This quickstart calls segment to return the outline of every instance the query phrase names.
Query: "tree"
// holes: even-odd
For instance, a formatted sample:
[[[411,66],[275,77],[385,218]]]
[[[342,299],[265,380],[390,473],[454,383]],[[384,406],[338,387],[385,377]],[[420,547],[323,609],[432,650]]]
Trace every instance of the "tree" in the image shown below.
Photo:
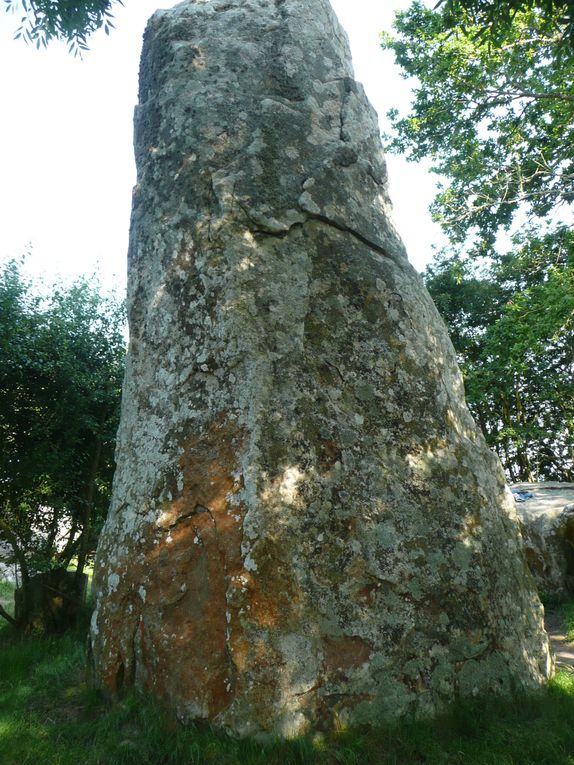
[[[68,43],[70,50],[76,54],[88,48],[87,41],[91,34],[103,27],[107,35],[113,27],[114,29],[112,7],[115,3],[123,4],[121,0],[38,0],[5,0],[6,10],[20,15],[20,24],[14,36],[45,47],[51,40],[60,40]]]
[[[406,77],[416,77],[412,107],[408,116],[390,113],[393,130],[388,149],[406,154],[412,161],[429,156],[435,171],[446,178],[432,210],[453,242],[464,242],[467,237],[485,254],[492,245],[499,231],[511,227],[518,213],[543,221],[559,207],[570,212],[574,198],[574,95],[571,88],[574,74],[574,49],[563,45],[551,19],[535,8],[515,12],[503,38],[484,35],[468,13],[458,8],[458,27],[452,29],[452,19],[443,12],[429,10],[419,1],[396,17],[397,36],[384,35],[382,46],[392,50]]]
[[[443,8],[445,20],[450,26],[457,26],[460,22],[461,16],[465,16],[485,34],[497,39],[504,36],[512,26],[517,13],[534,10],[546,20],[551,22],[564,39],[574,43],[574,0],[439,0],[435,8]]]
[[[426,284],[448,327],[463,372],[468,405],[490,445],[496,450],[511,481],[553,480],[574,481],[574,399],[572,383],[574,370],[574,233],[564,226],[555,232],[539,237],[529,231],[515,238],[514,248],[506,254],[495,256],[486,266],[455,254],[448,257],[443,254],[425,271]]]
[[[410,159],[430,158],[434,169],[445,178],[432,210],[450,238],[453,247],[439,253],[425,275],[427,285],[449,329],[462,366],[469,406],[512,480],[573,479],[573,394],[574,350],[572,336],[574,317],[573,235],[563,221],[571,216],[574,199],[574,96],[570,90],[574,72],[574,46],[564,43],[571,34],[572,2],[517,0],[505,4],[488,0],[445,0],[432,11],[418,1],[396,18],[397,36],[384,35],[383,46],[393,51],[406,77],[416,77],[410,114],[391,113],[390,150],[405,152]],[[502,254],[499,233],[521,223],[508,251]],[[562,223],[553,217],[560,208]]]
[[[125,351],[123,335],[124,315],[123,305],[113,298],[103,296],[93,282],[81,280],[68,288],[56,288],[48,297],[41,294],[23,277],[20,264],[10,260],[0,271],[0,482],[0,540],[8,546],[21,571],[23,596],[22,623],[29,621],[26,604],[27,587],[34,575],[54,569],[67,569],[73,558],[77,559],[76,581],[80,581],[86,563],[95,548],[98,532],[106,513],[111,486],[115,437],[119,416],[119,403]]]

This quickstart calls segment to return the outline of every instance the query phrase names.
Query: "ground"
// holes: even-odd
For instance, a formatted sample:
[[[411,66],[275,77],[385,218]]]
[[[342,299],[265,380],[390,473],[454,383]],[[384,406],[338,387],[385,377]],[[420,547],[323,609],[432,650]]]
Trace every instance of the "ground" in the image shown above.
[[[545,627],[549,637],[551,646],[555,656],[557,669],[569,672],[574,673],[574,641],[570,639],[568,623],[563,608],[556,606],[546,608],[545,619]]]
[[[238,740],[201,726],[181,725],[147,698],[129,697],[110,707],[86,683],[85,624],[76,632],[54,638],[36,636],[20,639],[8,625],[0,625],[0,761],[6,765],[159,765],[361,765],[574,765],[574,676],[570,671],[572,658],[564,655],[574,647],[566,644],[566,636],[574,624],[574,602],[566,605],[548,604],[548,628],[560,643],[559,671],[548,692],[532,696],[518,695],[510,701],[492,697],[456,704],[448,715],[432,722],[408,722],[397,727],[343,731],[331,737],[303,737],[293,741],[265,743],[249,740]],[[8,606],[11,595],[10,586],[0,584],[0,600]]]

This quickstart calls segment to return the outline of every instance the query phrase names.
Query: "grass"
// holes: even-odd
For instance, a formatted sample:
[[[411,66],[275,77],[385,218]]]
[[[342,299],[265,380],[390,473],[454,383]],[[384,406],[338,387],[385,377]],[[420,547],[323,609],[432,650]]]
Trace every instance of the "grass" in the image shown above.
[[[110,707],[87,684],[85,674],[85,629],[64,636],[20,638],[8,625],[0,626],[0,763],[8,765],[196,765],[419,765],[574,765],[574,676],[560,672],[547,693],[534,696],[521,696],[510,701],[488,698],[457,704],[449,714],[433,722],[411,723],[369,731],[356,730],[329,737],[263,744],[250,740],[238,740],[204,727],[181,725],[149,699],[132,697]],[[6,599],[10,590],[0,584],[0,597]]]
[[[568,602],[562,605],[562,610],[564,618],[566,639],[570,642],[574,642],[574,602]]]
[[[14,590],[13,585],[8,582],[2,581],[0,579],[0,604],[11,614],[13,614]]]
[[[547,611],[552,610],[560,614],[564,624],[564,631],[567,642],[574,643],[574,601],[570,600],[565,600],[564,597],[555,597],[544,593],[540,593],[540,597]]]

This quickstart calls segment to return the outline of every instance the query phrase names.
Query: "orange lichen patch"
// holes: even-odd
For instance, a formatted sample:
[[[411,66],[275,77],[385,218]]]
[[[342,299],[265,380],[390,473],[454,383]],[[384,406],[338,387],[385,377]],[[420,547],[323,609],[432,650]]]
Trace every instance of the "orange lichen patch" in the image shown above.
[[[267,541],[263,541],[257,549],[266,551],[257,557],[258,570],[257,576],[250,589],[250,615],[253,623],[262,628],[278,628],[282,631],[289,631],[290,625],[295,626],[297,622],[296,613],[301,596],[296,587],[291,569],[281,560],[282,551],[278,546]]]
[[[332,638],[326,639],[324,645],[324,664],[326,669],[330,671],[341,669],[349,669],[357,667],[368,661],[371,652],[371,648],[362,638],[355,636],[350,637]]]
[[[332,440],[320,440],[320,458],[322,458],[322,467],[327,468],[329,467],[341,459],[342,451],[340,446]]]
[[[230,496],[238,492],[242,486],[242,480],[238,477],[236,452],[243,440],[243,434],[237,426],[218,419],[211,426],[207,431],[199,436],[190,436],[183,444],[184,449],[180,462],[184,480],[184,486],[181,500],[189,511],[197,506],[209,508],[212,513],[223,512],[228,509]]]
[[[122,550],[124,574],[116,589],[108,594],[105,611],[107,642],[99,663],[102,684],[117,693],[119,683],[134,683],[196,717],[214,719],[233,699],[236,673],[227,644],[230,635],[228,589],[237,572],[242,572],[241,550],[243,510],[233,498],[242,487],[238,474],[237,450],[241,448],[242,434],[237,428],[220,419],[202,434],[188,438],[184,444],[180,465],[184,477],[182,493],[170,503],[164,503],[159,521],[140,531],[137,542]]]
[[[174,703],[194,709],[194,716],[211,719],[228,706],[233,697],[233,669],[227,650],[229,610],[227,600],[227,592],[232,574],[241,569],[242,509],[231,502],[242,485],[238,478],[236,450],[241,446],[241,433],[233,426],[218,419],[204,434],[187,438],[179,464],[183,474],[183,490],[169,508],[163,507],[160,539],[146,560],[153,572],[147,579],[144,613],[147,652],[153,665],[154,691]]]
[[[274,647],[268,635],[262,636],[251,635],[247,639],[248,645],[243,646],[247,660],[245,667],[248,671],[239,671],[236,680],[238,697],[248,698],[249,702],[250,712],[253,722],[265,730],[268,721],[270,708],[278,699],[280,667],[283,661],[279,651]]]
[[[356,597],[361,600],[365,600],[369,601],[373,599],[377,592],[380,587],[375,583],[368,583],[361,587],[356,593]]]
[[[277,623],[280,616],[280,605],[275,596],[274,592],[268,590],[264,591],[259,591],[253,594],[251,600],[251,607],[250,614],[254,622],[261,627],[267,628],[271,628]]]
[[[250,640],[241,632],[234,628],[231,633],[229,641],[229,648],[236,671],[241,674],[248,668],[248,661],[252,646]]]

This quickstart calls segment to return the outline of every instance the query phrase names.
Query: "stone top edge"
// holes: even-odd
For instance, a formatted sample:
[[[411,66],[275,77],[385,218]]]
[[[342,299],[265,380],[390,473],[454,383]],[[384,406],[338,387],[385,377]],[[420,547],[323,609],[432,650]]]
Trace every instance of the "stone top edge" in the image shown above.
[[[510,484],[510,489],[521,490],[538,490],[536,491],[549,490],[574,491],[574,483],[554,481],[549,481],[547,482],[537,482],[529,483],[525,482]]]

